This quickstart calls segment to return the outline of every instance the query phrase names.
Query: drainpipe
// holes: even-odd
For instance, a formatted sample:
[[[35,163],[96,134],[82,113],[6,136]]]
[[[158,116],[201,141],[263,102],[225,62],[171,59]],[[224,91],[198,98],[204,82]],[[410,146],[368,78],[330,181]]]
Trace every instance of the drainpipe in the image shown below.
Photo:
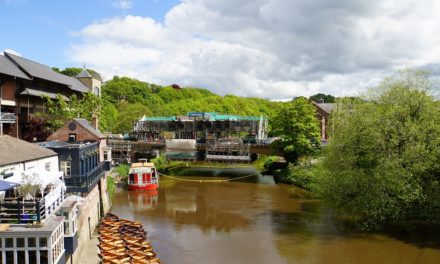
[[[92,238],[91,232],[91,228],[90,221],[91,219],[92,218],[88,217],[88,223],[89,231],[89,235],[90,241]]]

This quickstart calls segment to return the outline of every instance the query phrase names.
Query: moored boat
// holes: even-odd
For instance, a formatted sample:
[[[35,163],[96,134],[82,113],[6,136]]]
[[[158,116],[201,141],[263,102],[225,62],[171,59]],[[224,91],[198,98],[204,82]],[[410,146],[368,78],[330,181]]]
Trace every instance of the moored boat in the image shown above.
[[[135,191],[153,191],[158,189],[159,185],[159,177],[155,167],[153,163],[143,162],[133,163],[130,168],[129,172],[128,183],[128,189]]]

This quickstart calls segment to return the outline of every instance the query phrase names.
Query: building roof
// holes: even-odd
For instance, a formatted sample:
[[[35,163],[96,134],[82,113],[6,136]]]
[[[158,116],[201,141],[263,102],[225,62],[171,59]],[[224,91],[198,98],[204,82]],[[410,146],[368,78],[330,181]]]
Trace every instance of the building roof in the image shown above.
[[[82,149],[80,148],[96,145],[98,145],[98,142],[88,142],[90,141],[82,142],[77,142],[79,141],[71,142],[67,142],[55,140],[56,141],[50,141],[42,142],[38,143],[38,145],[46,148],[55,149],[63,149],[70,148],[68,149],[77,148]]]
[[[57,153],[53,151],[25,141],[6,135],[0,135],[0,149],[4,151],[0,151],[0,166],[12,164],[44,158],[48,157],[57,156]]]
[[[12,62],[3,55],[0,55],[0,73],[1,73],[12,76],[17,77],[24,79],[30,80],[29,76],[28,76],[23,72]]]
[[[93,76],[85,69],[83,69],[77,76],[76,74],[76,78],[93,78]]]
[[[45,96],[50,98],[53,99],[57,98],[57,94],[52,93],[43,91],[35,90],[36,89],[25,88],[23,92],[19,93],[22,95],[27,95],[41,97]],[[71,100],[67,97],[63,95],[60,96],[66,101],[70,101]]]
[[[10,53],[5,52],[5,56],[11,60],[16,63],[19,68],[30,76],[39,78],[66,85],[71,89],[75,91],[81,92],[85,92],[89,91],[88,87],[86,86],[77,79],[54,71],[48,66],[30,60]]]
[[[101,138],[105,138],[105,135],[101,134],[103,133],[97,129],[94,128],[86,119],[78,118],[74,118],[75,123],[76,122],[86,129],[90,132],[97,137],[101,139]]]
[[[336,104],[334,103],[315,103],[315,105],[316,105],[320,108],[325,112],[328,114],[330,114],[336,106]]]

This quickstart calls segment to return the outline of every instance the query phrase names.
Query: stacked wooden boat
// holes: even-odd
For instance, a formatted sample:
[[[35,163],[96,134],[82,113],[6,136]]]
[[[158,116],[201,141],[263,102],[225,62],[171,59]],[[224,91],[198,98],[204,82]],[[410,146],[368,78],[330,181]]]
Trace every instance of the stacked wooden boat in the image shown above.
[[[160,262],[153,250],[151,245],[146,238],[146,233],[141,223],[119,218],[118,216],[111,214],[107,214],[102,220],[99,229],[99,254],[102,264],[159,264]]]

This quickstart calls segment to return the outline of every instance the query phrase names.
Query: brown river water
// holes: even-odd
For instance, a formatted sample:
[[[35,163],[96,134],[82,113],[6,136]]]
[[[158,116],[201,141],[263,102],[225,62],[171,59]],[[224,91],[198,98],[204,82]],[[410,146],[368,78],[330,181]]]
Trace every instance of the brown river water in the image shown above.
[[[376,233],[361,232],[337,219],[333,211],[322,205],[319,201],[310,199],[308,193],[298,188],[282,184],[274,184],[272,177],[259,175],[237,181],[223,182],[211,182],[183,181],[162,177],[157,195],[143,192],[131,192],[118,188],[113,205],[112,212],[124,218],[140,221],[144,224],[155,251],[165,264],[175,264],[294,263],[440,263],[440,229],[431,227],[403,227]],[[254,172],[253,168],[219,169],[186,168],[175,172],[172,175],[186,175],[183,179],[217,179],[247,175]]]

